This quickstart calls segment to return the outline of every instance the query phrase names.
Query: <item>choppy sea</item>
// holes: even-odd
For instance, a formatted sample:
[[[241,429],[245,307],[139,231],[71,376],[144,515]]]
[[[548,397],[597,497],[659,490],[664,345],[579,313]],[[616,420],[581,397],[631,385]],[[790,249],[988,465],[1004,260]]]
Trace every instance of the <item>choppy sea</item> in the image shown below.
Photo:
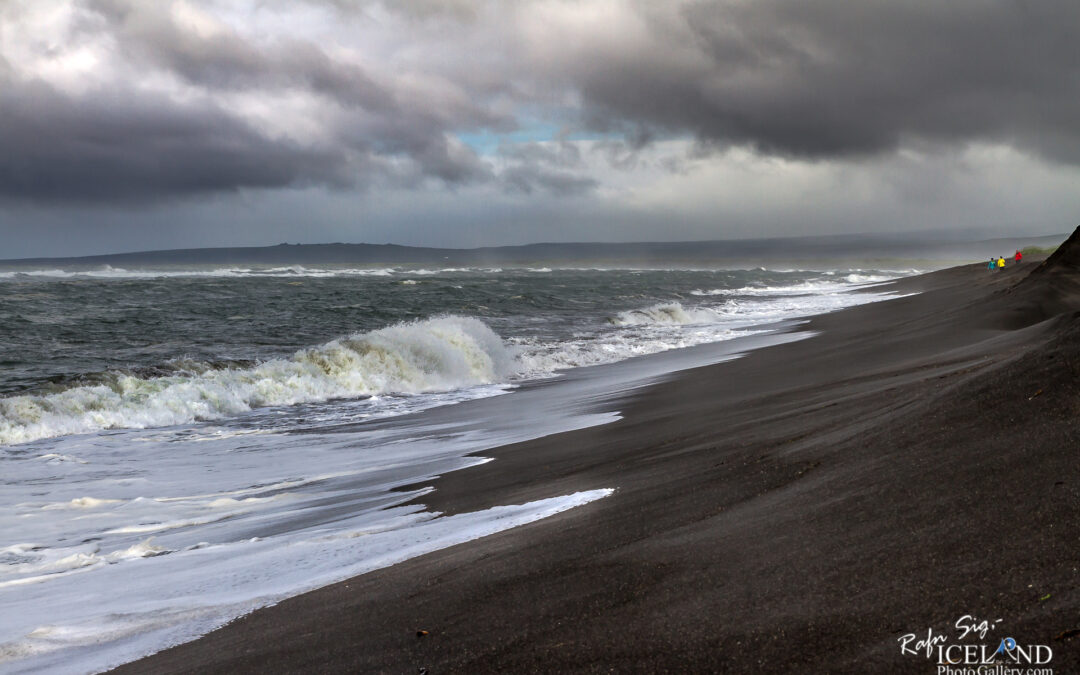
[[[798,331],[799,318],[891,297],[887,281],[916,270],[662,270],[658,269],[253,267],[215,268],[0,270],[0,608],[0,672],[95,672],[198,636],[262,605],[408,558],[531,521],[607,496],[616,486],[447,518],[408,503],[426,490],[395,491],[487,460],[470,454],[503,444],[613,421],[620,413],[583,404],[685,367],[721,360],[770,344],[809,336]]]

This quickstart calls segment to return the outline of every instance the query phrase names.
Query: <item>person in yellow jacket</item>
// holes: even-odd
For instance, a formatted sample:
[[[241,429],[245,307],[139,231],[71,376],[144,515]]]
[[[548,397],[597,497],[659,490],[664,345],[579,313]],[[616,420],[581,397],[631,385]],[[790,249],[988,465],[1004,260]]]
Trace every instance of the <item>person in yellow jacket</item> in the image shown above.
[[[1005,267],[1005,262],[1004,257],[999,257],[997,261],[997,267],[1000,269]]]

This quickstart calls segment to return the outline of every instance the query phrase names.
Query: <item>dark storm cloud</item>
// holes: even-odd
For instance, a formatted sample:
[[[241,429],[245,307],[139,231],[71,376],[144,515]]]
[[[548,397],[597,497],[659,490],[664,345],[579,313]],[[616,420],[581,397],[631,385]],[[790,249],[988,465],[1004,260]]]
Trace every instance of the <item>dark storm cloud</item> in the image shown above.
[[[123,90],[97,91],[93,97],[68,98],[40,82],[20,84],[0,81],[5,93],[0,99],[0,196],[26,200],[93,202],[140,201],[170,196],[249,187],[267,188],[314,182],[341,185],[347,180],[345,156],[336,153],[300,147],[290,142],[268,139],[212,105],[182,105]]]
[[[1080,3],[1070,0],[995,2],[980,0],[858,0],[756,0],[688,3],[677,13],[645,10],[652,42],[587,48],[566,73],[584,95],[584,116],[590,126],[602,130],[647,125],[668,133],[690,132],[705,143],[746,144],[768,154],[823,158],[879,153],[893,150],[911,137],[943,142],[987,141],[1013,144],[1065,162],[1080,163],[1080,49],[1076,48]]]

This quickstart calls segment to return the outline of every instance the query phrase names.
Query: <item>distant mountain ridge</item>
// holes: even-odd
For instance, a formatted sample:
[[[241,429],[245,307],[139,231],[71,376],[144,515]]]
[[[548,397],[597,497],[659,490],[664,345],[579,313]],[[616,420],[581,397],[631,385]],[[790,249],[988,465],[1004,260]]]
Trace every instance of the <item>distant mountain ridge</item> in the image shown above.
[[[417,247],[388,244],[280,244],[276,246],[178,249],[73,257],[0,260],[0,264],[9,267],[71,266],[223,265],[258,264],[392,264],[500,265],[550,262],[569,263],[726,263],[787,260],[901,258],[928,259],[979,259],[991,255],[1006,255],[1023,246],[1053,246],[1065,239],[1067,234],[1015,237],[966,242],[906,238],[896,235],[836,235],[805,237],[675,242],[605,243],[540,243],[523,245],[464,249]]]

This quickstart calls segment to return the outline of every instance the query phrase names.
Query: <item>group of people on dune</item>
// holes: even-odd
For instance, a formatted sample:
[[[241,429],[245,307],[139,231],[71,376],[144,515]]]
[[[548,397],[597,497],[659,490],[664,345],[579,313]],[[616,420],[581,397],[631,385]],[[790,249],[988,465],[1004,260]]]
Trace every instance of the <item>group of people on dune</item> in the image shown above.
[[[988,270],[993,271],[996,269],[1004,268],[1006,265],[1005,259],[1002,255],[998,257],[991,257],[988,264]],[[1022,261],[1022,254],[1020,250],[1016,250],[1014,256],[1015,264],[1019,265]]]

